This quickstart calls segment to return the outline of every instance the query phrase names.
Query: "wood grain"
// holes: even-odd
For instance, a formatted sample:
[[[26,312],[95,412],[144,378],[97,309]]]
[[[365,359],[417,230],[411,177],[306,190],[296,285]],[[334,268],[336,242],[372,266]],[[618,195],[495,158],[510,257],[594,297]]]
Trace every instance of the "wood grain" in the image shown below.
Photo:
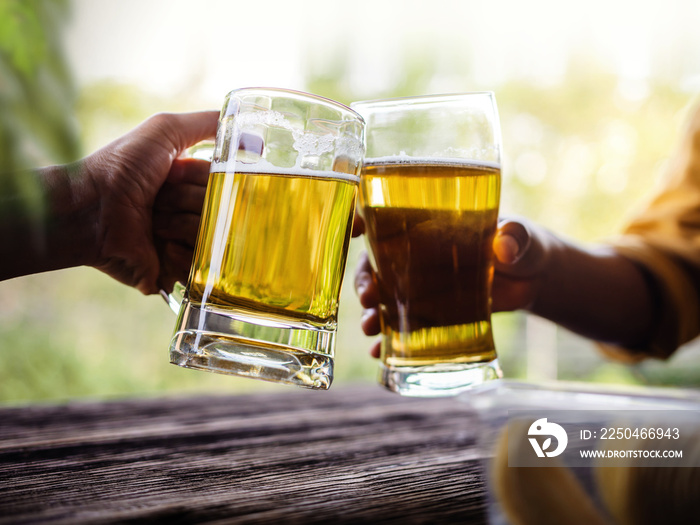
[[[479,452],[475,444],[474,416],[454,399],[406,399],[373,385],[318,392],[292,389],[283,393],[74,403],[62,406],[31,406],[0,409],[0,523],[237,523],[484,523],[486,499]]]

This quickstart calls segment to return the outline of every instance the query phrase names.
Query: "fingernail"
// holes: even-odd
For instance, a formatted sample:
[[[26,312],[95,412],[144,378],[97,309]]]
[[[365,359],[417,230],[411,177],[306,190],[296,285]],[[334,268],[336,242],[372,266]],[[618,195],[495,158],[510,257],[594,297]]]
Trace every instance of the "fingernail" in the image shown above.
[[[366,292],[370,282],[372,278],[368,274],[363,272],[364,273],[359,274],[356,280],[356,291],[358,296],[361,297]]]
[[[516,262],[520,255],[520,247],[516,239],[509,235],[503,234],[498,236],[497,241],[495,244],[494,249],[496,256],[501,263],[512,264]]]

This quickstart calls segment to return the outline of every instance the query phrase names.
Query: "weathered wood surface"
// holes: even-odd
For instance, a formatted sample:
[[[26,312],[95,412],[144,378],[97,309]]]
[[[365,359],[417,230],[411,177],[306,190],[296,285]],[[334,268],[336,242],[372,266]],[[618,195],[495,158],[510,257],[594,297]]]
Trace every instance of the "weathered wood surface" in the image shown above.
[[[0,523],[211,523],[485,523],[485,489],[473,415],[454,399],[406,399],[372,385],[319,392],[289,389],[285,393],[84,403],[61,406],[31,406],[0,409]]]

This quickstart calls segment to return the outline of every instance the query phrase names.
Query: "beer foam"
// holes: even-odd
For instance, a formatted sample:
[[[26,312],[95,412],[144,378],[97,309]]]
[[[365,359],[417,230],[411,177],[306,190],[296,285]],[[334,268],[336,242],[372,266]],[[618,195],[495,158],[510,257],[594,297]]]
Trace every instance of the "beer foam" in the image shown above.
[[[287,168],[275,166],[266,160],[262,159],[255,163],[245,163],[240,161],[230,162],[212,162],[211,167],[211,173],[238,173],[300,177],[307,178],[344,180],[350,182],[359,183],[360,178],[358,175],[326,170],[322,171],[318,171],[306,168],[294,167]]]
[[[299,153],[299,157],[316,156],[336,150],[345,152],[349,156],[355,158],[361,156],[364,147],[360,138],[349,134],[336,135],[332,133],[322,134],[313,133],[292,125],[282,113],[272,110],[260,112],[241,113],[236,118],[238,126],[243,129],[253,126],[263,126],[283,129],[291,133],[294,141],[292,147]]]
[[[399,155],[365,158],[363,164],[365,166],[410,164],[415,165],[429,165],[452,166],[466,166],[480,168],[490,168],[500,170],[501,166],[500,162],[481,160],[468,159],[455,157],[415,157],[404,154]]]

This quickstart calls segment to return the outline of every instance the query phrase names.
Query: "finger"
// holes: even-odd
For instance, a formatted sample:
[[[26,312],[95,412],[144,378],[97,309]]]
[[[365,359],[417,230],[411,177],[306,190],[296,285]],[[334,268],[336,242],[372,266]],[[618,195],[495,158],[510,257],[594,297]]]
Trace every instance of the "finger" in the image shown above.
[[[160,239],[177,243],[190,247],[194,247],[199,227],[200,217],[198,214],[184,213],[156,213],[153,217],[153,232],[154,236]]]
[[[498,231],[493,242],[493,250],[496,257],[496,261],[505,265],[514,264],[522,253],[520,245],[517,239],[513,236],[501,231]]]
[[[370,349],[370,356],[377,359],[380,358],[381,352],[381,341],[376,341],[378,342],[374,343]]]
[[[203,112],[180,113],[162,113],[154,116],[147,120],[145,124],[149,126],[153,126],[171,140],[173,145],[177,152],[176,158],[183,151],[201,141],[214,138],[216,134],[219,115],[219,111],[201,111]]]
[[[378,310],[375,308],[369,308],[364,310],[362,315],[360,324],[364,334],[370,336],[380,334],[381,328],[379,314]]]
[[[166,183],[160,190],[154,203],[154,210],[161,212],[186,212],[200,214],[202,209],[206,193],[206,187],[193,184],[174,184]]]
[[[527,308],[532,304],[535,296],[535,291],[530,280],[505,277],[498,273],[494,278],[492,290],[492,312],[497,312],[512,311]]]
[[[497,263],[501,263],[505,265],[511,265],[517,262],[518,260],[528,248],[531,241],[530,233],[522,223],[511,220],[507,220],[500,223],[494,241],[493,247]]]
[[[356,212],[353,219],[352,237],[357,237],[361,235],[365,232],[365,225],[364,221],[360,215]]]
[[[174,160],[172,164],[167,178],[168,182],[177,184],[182,183],[194,184],[206,187],[209,178],[210,166],[210,162],[200,159],[185,157],[181,157]]]
[[[549,248],[549,243],[545,233],[537,229],[527,222],[519,220],[507,220],[500,223],[498,231],[493,244],[496,256],[494,261],[495,271],[506,276],[517,278],[525,278],[534,276],[539,272],[545,263]]]
[[[367,253],[363,251],[360,256],[356,270],[354,282],[356,292],[362,306],[366,308],[372,308],[379,304],[379,294],[373,274]]]
[[[193,256],[193,249],[174,242],[166,242],[161,245],[160,256],[161,262],[160,266],[161,270],[159,276],[158,283],[159,287],[168,292],[172,291],[175,282],[179,281],[186,284]]]

